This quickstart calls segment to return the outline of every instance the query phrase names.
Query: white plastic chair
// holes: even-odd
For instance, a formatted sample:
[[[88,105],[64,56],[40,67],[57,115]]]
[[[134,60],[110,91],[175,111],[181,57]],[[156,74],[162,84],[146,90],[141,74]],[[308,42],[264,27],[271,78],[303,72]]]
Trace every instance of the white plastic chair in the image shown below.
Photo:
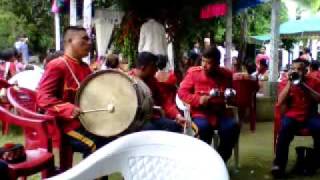
[[[197,139],[181,134],[163,131],[144,131],[124,136],[106,145],[89,156],[74,167],[63,173],[48,180],[89,180],[93,179],[116,172],[121,172],[125,180],[210,180],[229,180],[228,172],[222,159],[217,152],[205,143]]]
[[[192,121],[192,119],[190,113],[190,107],[187,103],[183,102],[177,94],[175,98],[176,104],[178,108],[179,109],[184,112],[184,116],[187,120]],[[234,148],[234,157],[235,167],[237,170],[240,166],[239,159],[239,142],[237,142]],[[218,130],[214,130],[213,138],[212,141],[211,146],[215,149],[217,149],[219,143],[219,139]],[[231,109],[236,122],[239,123],[239,121],[238,108],[235,106],[227,106],[227,108]],[[187,130],[185,134],[190,135]]]

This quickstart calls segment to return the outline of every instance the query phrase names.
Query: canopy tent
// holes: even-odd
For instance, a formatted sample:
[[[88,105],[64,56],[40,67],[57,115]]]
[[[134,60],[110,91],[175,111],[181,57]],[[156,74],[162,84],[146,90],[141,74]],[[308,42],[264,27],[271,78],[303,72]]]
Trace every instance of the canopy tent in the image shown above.
[[[266,42],[270,41],[271,37],[270,34],[264,34],[266,35],[251,36],[248,38],[248,43],[251,44],[264,44]]]
[[[280,35],[282,39],[291,39],[300,38],[298,39],[305,38],[320,38],[320,16],[314,16],[309,18],[300,20],[291,20],[284,23],[280,25]],[[249,43],[260,44],[268,41],[272,38],[270,34],[267,34],[263,35],[253,36],[249,37]]]
[[[289,38],[315,36],[319,36],[320,34],[320,17],[318,16],[314,16],[309,18],[300,20],[293,20],[283,23],[280,27],[280,34],[284,37]]]

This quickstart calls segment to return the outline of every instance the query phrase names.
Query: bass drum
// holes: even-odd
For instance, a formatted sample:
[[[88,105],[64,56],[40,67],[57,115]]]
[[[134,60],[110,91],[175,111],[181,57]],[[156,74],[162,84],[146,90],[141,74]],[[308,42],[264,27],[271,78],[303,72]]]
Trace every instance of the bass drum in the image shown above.
[[[81,108],[80,120],[85,129],[94,134],[99,136],[110,137],[118,136],[141,130],[142,127],[147,120],[151,119],[153,103],[150,90],[146,84],[141,80],[137,78],[131,77],[117,70],[102,70],[104,71],[99,71],[89,76],[81,85],[76,97],[76,104]]]

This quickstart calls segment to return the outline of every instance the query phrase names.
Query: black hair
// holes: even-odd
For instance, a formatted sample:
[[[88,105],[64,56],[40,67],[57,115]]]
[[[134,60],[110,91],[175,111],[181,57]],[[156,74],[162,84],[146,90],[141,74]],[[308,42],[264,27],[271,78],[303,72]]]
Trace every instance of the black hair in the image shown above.
[[[203,57],[207,58],[214,61],[219,64],[220,64],[220,60],[221,54],[219,50],[215,47],[212,46],[204,50],[203,55]]]
[[[53,51],[55,52],[51,52],[47,53],[46,57],[45,58],[45,62],[44,66],[45,66],[51,61],[63,55],[63,51]]]
[[[191,51],[189,54],[188,58],[194,63],[195,62],[199,59],[200,55],[199,54],[194,52],[195,51]]]
[[[295,63],[300,63],[304,64],[305,67],[309,66],[309,62],[308,61],[301,58],[298,58],[294,60],[293,59],[292,64]]]
[[[69,40],[67,39],[69,35],[70,36],[71,33],[76,32],[82,31],[86,31],[86,29],[80,26],[68,26],[64,31],[64,43],[65,43]]]
[[[112,68],[113,69],[118,67],[119,65],[119,60],[118,56],[114,54],[111,54],[107,56],[106,59],[106,65],[108,68]]]
[[[255,72],[256,71],[256,67],[255,63],[248,63],[244,66],[246,67],[246,72],[247,70],[248,74],[251,74]]]
[[[140,53],[139,53],[136,63],[136,67],[139,68],[153,64],[156,65],[158,58],[157,56],[152,53],[148,52],[142,52]]]
[[[264,66],[264,67],[268,68],[267,59],[264,58],[260,60],[259,63],[260,66]]]
[[[157,66],[158,69],[163,70],[166,66],[168,61],[168,57],[164,55],[158,55]]]
[[[13,57],[15,57],[15,49],[13,48],[10,48],[3,50],[1,54],[1,58],[6,61],[8,61]]]

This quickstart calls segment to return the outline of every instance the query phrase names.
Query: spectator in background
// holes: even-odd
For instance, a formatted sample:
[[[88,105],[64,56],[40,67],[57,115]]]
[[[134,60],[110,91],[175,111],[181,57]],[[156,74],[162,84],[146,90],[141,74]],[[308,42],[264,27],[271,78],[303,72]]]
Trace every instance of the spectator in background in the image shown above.
[[[43,74],[43,69],[37,67],[30,64],[29,64],[25,67],[24,71],[17,73],[16,75],[9,79],[9,83],[13,84],[17,84],[20,87],[29,89],[35,91],[38,86],[39,83]],[[47,55],[44,59],[43,61],[44,65],[44,68],[46,68],[46,66],[50,61],[63,55],[63,52],[61,51],[48,51]]]
[[[238,58],[234,56],[233,58],[232,56],[232,72],[234,73],[242,71],[241,70],[241,64],[238,59]]]
[[[301,54],[300,59],[307,60],[305,61],[311,62],[312,59],[310,49],[308,48],[304,48],[303,51],[302,56]]]
[[[7,80],[16,74],[16,67],[14,63],[16,61],[15,50],[14,48],[10,48],[3,50],[1,54],[2,54],[2,60],[3,60],[1,64],[0,65],[0,78]]]
[[[22,53],[21,53],[16,49],[14,49],[15,60],[14,63],[16,68],[16,72],[18,73],[24,70],[25,70],[26,66],[22,61]]]
[[[259,69],[259,65],[260,65],[259,61],[262,60],[266,60],[267,65],[268,64],[270,60],[269,56],[266,54],[266,48],[267,47],[263,46],[260,48],[260,52],[256,57],[256,62],[255,60],[256,64],[256,68]]]
[[[190,51],[197,54],[199,54],[201,53],[200,46],[200,45],[198,41],[196,42],[195,43],[193,49]]]
[[[262,59],[259,61],[259,65],[257,69],[257,76],[260,81],[267,81],[268,79],[269,74],[267,61],[266,59]]]
[[[17,40],[14,45],[18,52],[22,54],[22,59],[24,64],[28,64],[29,62],[29,51],[27,41],[28,43],[28,37],[24,34],[25,35],[20,35],[17,39]]]
[[[106,59],[105,66],[106,64],[107,69],[119,69],[120,64],[119,57],[117,55],[113,54],[109,54]]]
[[[199,66],[201,63],[201,55],[198,54],[193,52],[192,50],[188,55],[184,55],[183,64],[183,74],[185,74],[190,67],[195,66]]]
[[[221,56],[220,57],[220,66],[223,67],[224,67],[224,63],[225,59],[226,50],[224,46],[225,46],[224,43],[218,46],[217,47],[220,52]]]
[[[210,38],[204,38],[204,49],[207,49],[211,47],[211,42]]]
[[[177,82],[177,80],[173,71],[166,71],[165,68],[168,62],[168,58],[167,57],[162,55],[158,55],[158,57],[157,66],[158,70],[155,75],[156,78],[160,83],[170,85],[175,86]]]
[[[62,51],[49,51],[43,62],[44,69],[45,69],[47,64],[52,60],[57,58],[61,56],[63,56],[64,52]]]

